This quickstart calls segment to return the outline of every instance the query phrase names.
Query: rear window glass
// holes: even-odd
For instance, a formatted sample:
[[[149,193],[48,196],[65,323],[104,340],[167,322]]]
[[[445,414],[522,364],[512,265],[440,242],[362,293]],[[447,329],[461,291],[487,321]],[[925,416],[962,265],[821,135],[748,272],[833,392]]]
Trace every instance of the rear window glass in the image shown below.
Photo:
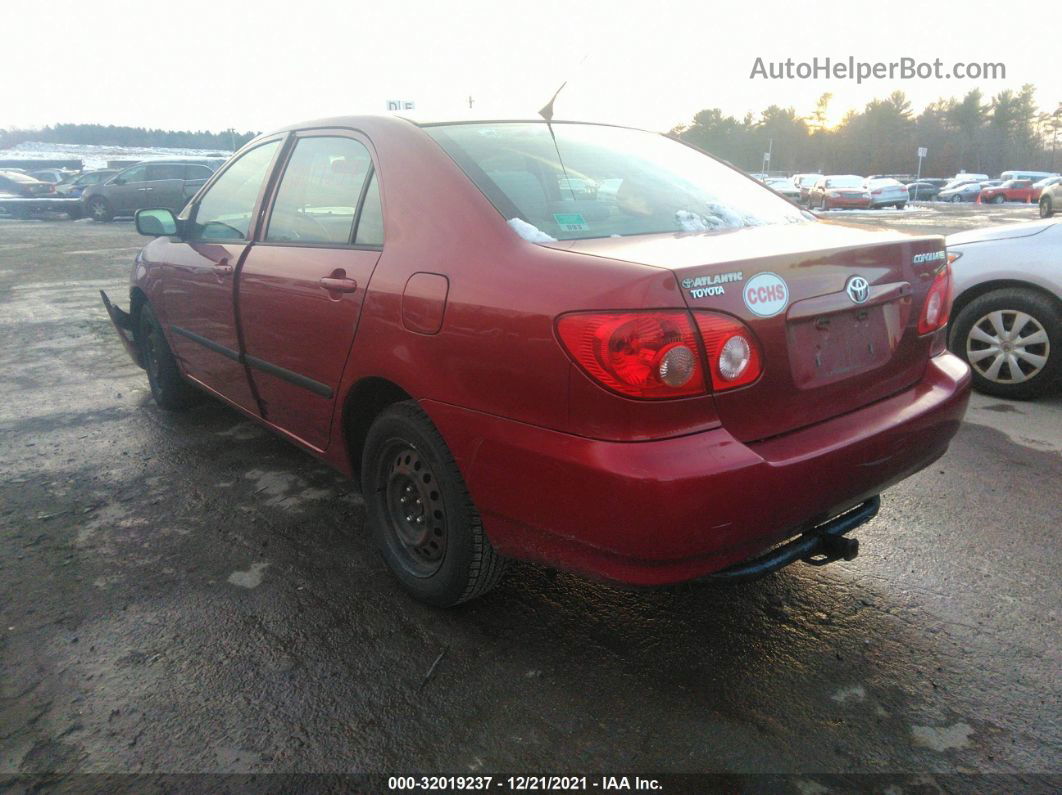
[[[425,130],[448,152],[507,220],[518,219],[559,240],[660,233],[690,232],[808,221],[799,210],[769,189],[696,150],[655,133],[596,125],[554,123],[555,142],[546,123],[432,125]]]

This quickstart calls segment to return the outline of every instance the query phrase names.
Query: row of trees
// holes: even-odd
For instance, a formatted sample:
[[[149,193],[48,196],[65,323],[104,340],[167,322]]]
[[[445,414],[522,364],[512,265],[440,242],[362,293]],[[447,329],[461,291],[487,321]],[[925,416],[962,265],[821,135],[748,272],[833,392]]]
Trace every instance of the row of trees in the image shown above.
[[[741,121],[714,108],[698,112],[690,124],[677,127],[672,133],[749,171],[760,171],[763,155],[773,143],[770,171],[871,174],[876,173],[915,173],[918,147],[928,147],[929,153],[922,168],[924,176],[949,176],[963,170],[998,175],[1002,170],[1019,169],[1054,171],[1062,170],[1062,151],[1056,151],[1062,132],[1062,103],[1045,113],[1036,106],[1034,86],[1027,84],[1020,91],[1004,90],[987,100],[977,88],[960,99],[944,98],[929,104],[917,116],[905,94],[899,91],[868,103],[863,110],[850,110],[837,127],[829,128],[826,121],[832,94],[823,94],[810,116],[799,116],[793,107],[770,106],[757,116],[749,112]]]
[[[163,147],[228,150],[235,150],[258,134],[250,131],[242,133],[230,130],[220,132],[198,131],[179,131],[96,124],[57,124],[39,129],[25,130],[20,129],[0,130],[0,149],[11,148],[27,141],[61,144],[100,145],[132,147]]]

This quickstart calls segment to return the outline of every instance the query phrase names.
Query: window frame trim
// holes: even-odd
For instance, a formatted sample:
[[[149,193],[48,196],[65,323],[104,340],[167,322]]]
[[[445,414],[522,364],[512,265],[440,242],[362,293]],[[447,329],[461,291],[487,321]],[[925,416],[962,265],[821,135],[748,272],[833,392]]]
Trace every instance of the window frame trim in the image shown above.
[[[263,200],[260,221],[257,232],[252,241],[256,246],[340,250],[383,251],[384,245],[354,244],[369,184],[378,171],[376,153],[370,139],[359,131],[348,128],[325,127],[321,128],[306,128],[292,131],[284,151],[282,162],[275,163],[275,176],[267,196]],[[359,194],[350,236],[346,244],[312,241],[275,241],[265,239],[279,190],[292,156],[299,141],[306,138],[321,138],[326,137],[346,138],[356,141],[364,146],[370,156],[370,165]],[[381,190],[381,215],[385,217]]]
[[[261,226],[265,198],[270,192],[276,178],[278,162],[290,146],[291,133],[286,132],[273,135],[258,141],[235,154],[217,170],[199,189],[177,218],[187,232],[181,236],[182,241],[198,243],[215,243],[231,245],[250,245],[256,241]],[[251,219],[246,236],[240,239],[226,238],[191,237],[187,234],[194,226],[201,202],[217,182],[240,160],[252,151],[272,143],[280,144],[266,168],[265,176],[252,209]]]

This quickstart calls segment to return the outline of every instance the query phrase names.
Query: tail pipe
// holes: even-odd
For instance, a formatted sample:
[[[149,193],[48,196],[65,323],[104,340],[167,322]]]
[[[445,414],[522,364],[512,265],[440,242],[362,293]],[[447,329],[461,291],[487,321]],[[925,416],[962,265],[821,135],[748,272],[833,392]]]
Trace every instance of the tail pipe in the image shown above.
[[[858,555],[859,543],[857,539],[847,538],[844,534],[869,521],[878,513],[880,506],[880,496],[874,496],[847,512],[811,529],[795,539],[771,550],[762,556],[735,565],[710,575],[704,579],[729,582],[741,582],[759,578],[799,560],[814,566],[821,566],[841,559],[851,561]]]

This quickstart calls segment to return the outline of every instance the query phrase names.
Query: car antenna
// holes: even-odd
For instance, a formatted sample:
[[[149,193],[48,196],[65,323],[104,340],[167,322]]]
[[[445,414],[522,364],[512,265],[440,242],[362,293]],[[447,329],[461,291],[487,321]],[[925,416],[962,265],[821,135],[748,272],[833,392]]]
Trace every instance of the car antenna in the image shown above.
[[[568,82],[564,81],[554,94],[547,104],[539,110],[539,114],[545,120],[552,139],[561,169],[564,176],[565,182],[571,195],[573,202],[576,200],[571,180],[568,176],[559,148],[554,131],[552,127],[552,121],[554,114],[554,104],[558,96]]]

